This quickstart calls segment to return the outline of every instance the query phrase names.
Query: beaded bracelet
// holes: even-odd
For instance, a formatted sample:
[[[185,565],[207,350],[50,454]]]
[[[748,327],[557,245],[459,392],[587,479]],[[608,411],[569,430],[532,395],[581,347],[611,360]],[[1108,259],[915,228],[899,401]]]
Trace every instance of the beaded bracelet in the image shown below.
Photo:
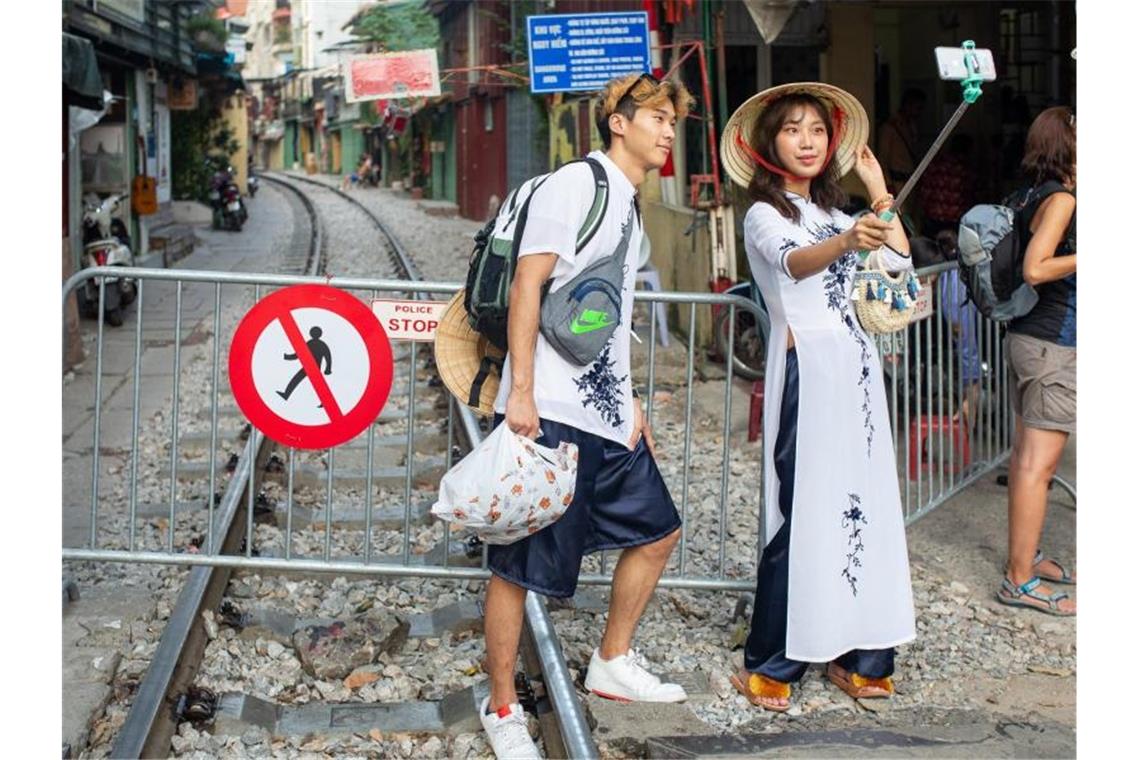
[[[871,207],[872,211],[878,213],[881,207],[885,206],[889,207],[894,201],[894,196],[889,193],[872,202]]]

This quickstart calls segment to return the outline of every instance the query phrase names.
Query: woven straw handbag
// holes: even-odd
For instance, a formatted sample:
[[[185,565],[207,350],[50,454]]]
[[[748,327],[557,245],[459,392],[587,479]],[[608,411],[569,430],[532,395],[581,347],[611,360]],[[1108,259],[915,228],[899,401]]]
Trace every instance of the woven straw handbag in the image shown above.
[[[853,277],[853,289],[851,297],[857,317],[866,332],[870,334],[885,334],[899,331],[908,325],[914,312],[921,286],[913,270],[892,274],[882,266],[882,248],[870,253]]]

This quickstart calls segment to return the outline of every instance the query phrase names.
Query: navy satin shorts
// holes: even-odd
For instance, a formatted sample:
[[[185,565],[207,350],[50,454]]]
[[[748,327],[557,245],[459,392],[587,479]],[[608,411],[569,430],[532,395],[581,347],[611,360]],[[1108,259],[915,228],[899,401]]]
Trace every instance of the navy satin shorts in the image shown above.
[[[579,445],[579,463],[574,498],[563,516],[553,524],[534,534],[508,545],[488,545],[488,565],[491,572],[516,585],[551,597],[569,597],[575,593],[582,558],[585,554],[606,549],[618,549],[651,543],[665,537],[681,527],[681,520],[658,468],[643,437],[632,451],[621,444],[561,423],[541,419],[538,443],[555,449],[564,440]],[[496,414],[494,420],[496,426],[502,422],[504,416]]]

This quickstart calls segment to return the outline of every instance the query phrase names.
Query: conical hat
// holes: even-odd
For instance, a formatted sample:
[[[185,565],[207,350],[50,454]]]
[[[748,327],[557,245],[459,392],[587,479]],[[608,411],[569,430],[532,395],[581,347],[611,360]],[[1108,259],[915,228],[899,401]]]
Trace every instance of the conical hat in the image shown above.
[[[460,290],[451,300],[436,330],[434,345],[436,367],[445,386],[461,402],[480,414],[491,415],[500,383],[504,352],[492,344],[482,335],[470,327],[464,305],[464,290]],[[472,387],[481,369],[486,370],[477,404],[470,404]]]
[[[737,134],[748,144],[752,138],[757,120],[764,109],[781,97],[795,93],[804,93],[820,99],[828,108],[840,110],[844,121],[839,136],[839,143],[832,160],[836,163],[840,177],[844,175],[855,165],[856,153],[868,140],[870,131],[869,120],[861,103],[851,94],[835,86],[817,82],[800,82],[780,85],[765,90],[749,98],[735,111],[726,124],[720,144],[721,160],[726,172],[735,183],[747,188],[751,182],[756,166],[754,159],[737,142]]]

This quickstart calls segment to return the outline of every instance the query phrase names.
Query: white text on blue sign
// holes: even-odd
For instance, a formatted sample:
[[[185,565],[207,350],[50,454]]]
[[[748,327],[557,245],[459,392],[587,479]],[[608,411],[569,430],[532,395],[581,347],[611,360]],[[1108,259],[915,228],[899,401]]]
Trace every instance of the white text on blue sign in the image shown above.
[[[530,66],[531,89],[532,93],[544,93],[599,90],[612,78],[635,72],[650,72],[648,17],[646,12],[531,16],[527,18]]]

